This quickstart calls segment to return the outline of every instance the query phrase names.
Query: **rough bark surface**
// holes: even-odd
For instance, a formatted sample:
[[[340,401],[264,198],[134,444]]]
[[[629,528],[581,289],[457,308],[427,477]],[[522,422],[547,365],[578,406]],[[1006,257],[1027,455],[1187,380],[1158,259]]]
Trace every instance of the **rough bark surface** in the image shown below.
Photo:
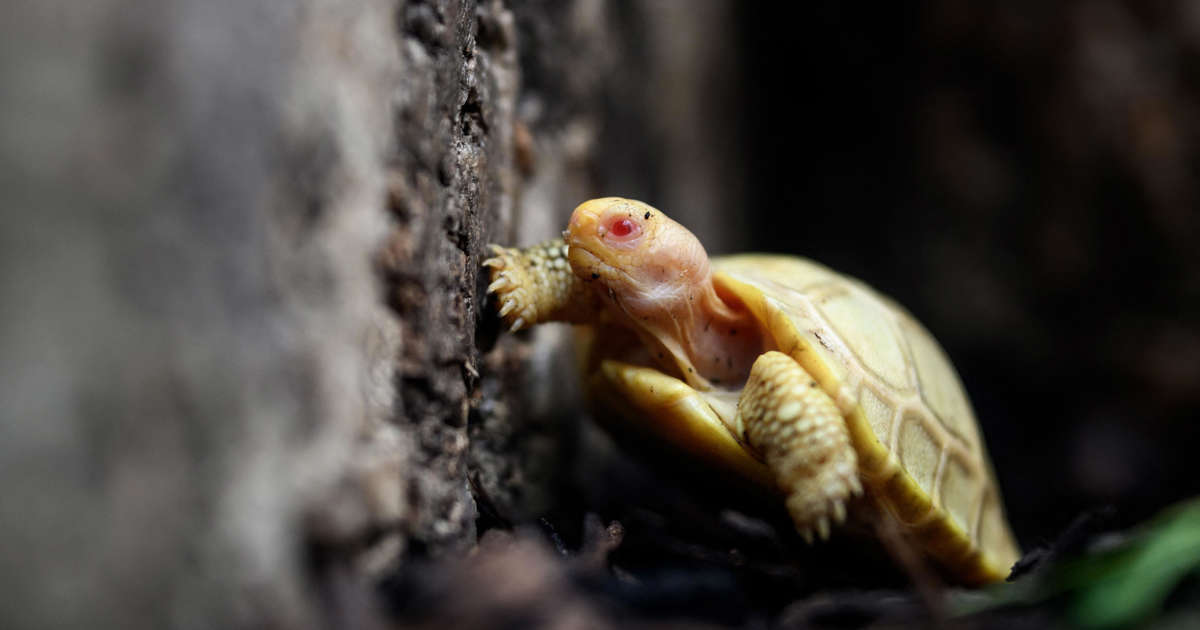
[[[100,0],[86,4],[42,0],[15,3],[0,27],[3,239],[0,408],[3,412],[0,613],[6,627],[164,627],[360,625],[373,619],[372,584],[422,559],[461,554],[476,544],[477,497],[495,522],[527,522],[546,511],[562,482],[563,437],[579,420],[562,421],[570,386],[549,388],[570,366],[551,344],[506,339],[495,353],[496,323],[483,317],[478,271],[487,242],[527,242],[555,234],[573,204],[596,192],[596,155],[614,132],[599,121],[617,99],[613,87],[626,42],[616,32],[636,16],[596,0],[559,3],[353,0],[170,2]],[[648,181],[627,171],[624,182]]]
[[[415,440],[406,490],[410,510],[405,529],[408,538],[435,553],[447,548],[460,550],[473,542],[475,509],[468,490],[466,472],[468,396],[479,377],[473,334],[480,304],[476,296],[476,277],[488,228],[512,213],[512,113],[517,81],[512,16],[500,3],[409,3],[400,8],[397,20],[402,75],[392,103],[396,147],[389,160],[389,206],[394,224],[381,260],[388,303],[400,319],[400,342],[396,380],[398,404],[393,418],[401,431]]]

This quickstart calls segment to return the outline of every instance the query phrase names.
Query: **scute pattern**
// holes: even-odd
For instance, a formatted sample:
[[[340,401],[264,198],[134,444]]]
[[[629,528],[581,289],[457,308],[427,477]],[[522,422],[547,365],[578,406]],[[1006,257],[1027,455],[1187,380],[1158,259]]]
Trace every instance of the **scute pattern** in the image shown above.
[[[971,446],[981,443],[973,412],[964,394],[959,378],[941,348],[927,331],[911,317],[905,315],[898,318],[910,347],[913,365],[922,391],[922,397],[937,417],[949,431]]]
[[[909,367],[910,363],[899,341],[901,337],[892,318],[883,304],[867,295],[860,295],[860,289],[841,283],[840,291],[830,291],[831,283],[814,286],[820,294],[809,297],[812,308],[821,313],[825,322],[846,345],[864,371],[872,374],[897,392],[912,390],[915,385]],[[858,326],[858,322],[874,321],[879,324],[875,326]]]
[[[915,527],[928,525],[944,514],[954,526],[946,534],[963,537],[962,545],[950,540],[931,540],[929,546],[947,549],[971,549],[988,557],[989,571],[1000,572],[1016,559],[1017,550],[1006,523],[990,465],[971,408],[954,369],[933,337],[902,308],[861,283],[807,260],[789,257],[749,255],[714,259],[714,269],[734,281],[754,288],[762,297],[754,302],[744,290],[738,293],[759,315],[779,348],[800,362],[837,401],[851,426],[857,416],[866,421],[855,447],[860,453],[860,468],[869,480],[874,477],[890,510]],[[897,486],[892,480],[899,476],[912,480]],[[915,485],[923,497],[902,490]]]
[[[897,452],[902,466],[922,488],[933,488],[936,481],[937,468],[940,461],[940,452],[937,441],[928,431],[919,417],[911,413],[902,417],[900,428]]]
[[[954,458],[947,461],[944,470],[942,492],[944,508],[959,527],[965,532],[972,531],[972,509],[977,500],[972,488],[978,485],[971,472],[965,467],[960,459]]]
[[[861,387],[860,392],[859,403],[878,440],[882,440],[881,436],[886,437],[890,431],[892,419],[897,412],[888,397],[884,394],[876,393],[871,387]],[[880,442],[886,447],[886,442]]]

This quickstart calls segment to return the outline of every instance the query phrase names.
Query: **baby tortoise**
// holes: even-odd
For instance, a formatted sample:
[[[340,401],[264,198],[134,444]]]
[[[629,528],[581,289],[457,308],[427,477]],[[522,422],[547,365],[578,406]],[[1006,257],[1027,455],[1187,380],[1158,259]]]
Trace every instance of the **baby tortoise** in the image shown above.
[[[860,282],[803,258],[752,254],[709,259],[697,237],[653,207],[623,198],[600,198],[577,206],[563,237],[523,250],[494,247],[496,257],[487,260],[501,317],[514,330],[551,320],[588,325],[582,364],[589,396],[685,451],[782,492],[797,529],[807,540],[828,538],[831,527],[846,520],[848,506],[867,506],[868,519],[893,516],[896,531],[964,584],[981,584],[1003,579],[1019,554],[1005,517],[1001,496],[972,410],[953,367],[933,337],[900,306]]]

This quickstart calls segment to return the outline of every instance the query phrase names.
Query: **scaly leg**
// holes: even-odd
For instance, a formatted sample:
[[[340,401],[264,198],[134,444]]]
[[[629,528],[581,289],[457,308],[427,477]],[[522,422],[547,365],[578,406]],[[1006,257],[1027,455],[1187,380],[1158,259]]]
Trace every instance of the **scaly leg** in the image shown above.
[[[562,239],[552,239],[524,249],[507,248],[491,245],[494,255],[482,264],[491,269],[491,282],[487,289],[488,293],[496,295],[500,315],[513,332],[535,324],[553,321],[576,323],[598,323],[603,317],[604,307],[588,283],[575,276],[567,259],[567,247]]]
[[[822,539],[828,538],[831,525],[845,520],[847,500],[863,491],[857,473],[857,456],[850,442],[845,422],[835,403],[797,362],[783,353],[772,351],[761,355],[754,363],[748,380],[739,400],[737,420],[739,430],[771,469],[781,490],[787,495],[786,506],[798,530],[809,543],[815,534]]]

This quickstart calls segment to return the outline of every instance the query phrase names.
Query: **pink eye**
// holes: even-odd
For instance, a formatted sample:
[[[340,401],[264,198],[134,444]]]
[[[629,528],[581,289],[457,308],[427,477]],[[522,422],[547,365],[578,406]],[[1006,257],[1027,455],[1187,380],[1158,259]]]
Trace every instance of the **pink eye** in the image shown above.
[[[631,245],[642,235],[642,228],[639,223],[626,216],[622,216],[608,220],[601,229],[601,236],[605,238],[613,245]]]

